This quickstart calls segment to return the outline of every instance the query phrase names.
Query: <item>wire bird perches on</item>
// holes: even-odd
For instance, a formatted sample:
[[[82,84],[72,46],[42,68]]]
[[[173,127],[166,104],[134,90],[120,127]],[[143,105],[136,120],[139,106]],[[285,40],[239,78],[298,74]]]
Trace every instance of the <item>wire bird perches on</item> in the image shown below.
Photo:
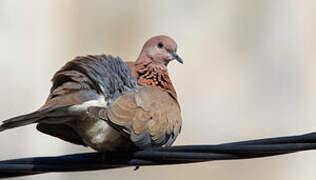
[[[294,136],[272,138],[228,143],[216,145],[189,145],[160,148],[156,148],[148,150],[139,151],[131,154],[113,153],[108,153],[105,161],[100,153],[88,153],[76,154],[53,157],[37,157],[0,161],[0,178],[4,178],[30,175],[53,172],[61,172],[82,171],[106,169],[117,168],[132,166],[139,166],[158,165],[175,164],[199,162],[217,160],[247,159],[264,157],[292,153],[300,151],[316,149],[316,132],[309,134]]]

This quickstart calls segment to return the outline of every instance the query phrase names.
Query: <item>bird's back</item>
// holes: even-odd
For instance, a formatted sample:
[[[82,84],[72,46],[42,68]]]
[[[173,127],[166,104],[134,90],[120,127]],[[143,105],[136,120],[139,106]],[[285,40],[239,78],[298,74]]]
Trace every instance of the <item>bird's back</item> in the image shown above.
[[[63,105],[77,105],[77,107],[100,106],[106,108],[110,106],[119,96],[128,93],[136,92],[138,89],[136,80],[130,75],[130,71],[126,65],[120,58],[103,55],[95,56],[78,57],[64,65],[60,70],[56,72],[52,80],[53,84],[49,95],[45,104],[41,107],[39,111],[44,110],[51,107]],[[100,121],[98,119],[85,116],[81,116],[79,117],[70,117],[73,119],[66,122],[58,123],[42,122],[37,125],[37,129],[42,132],[72,143],[91,146],[96,149],[104,149],[104,146],[111,147],[107,144],[117,140],[121,135],[111,128],[104,120]],[[106,138],[112,141],[110,142],[106,142],[100,143],[100,141],[105,141]],[[112,138],[105,137],[104,134],[111,134]],[[115,150],[113,147],[106,150]]]
[[[80,104],[87,101],[98,99],[101,95],[109,103],[114,101],[119,96],[125,93],[137,91],[137,83],[136,79],[132,77],[126,64],[118,57],[103,55],[99,55],[95,56],[80,56],[65,64],[60,70],[55,73],[52,80],[53,84],[47,100],[45,104],[41,109],[44,109],[50,106],[62,104],[62,105],[69,104]]]

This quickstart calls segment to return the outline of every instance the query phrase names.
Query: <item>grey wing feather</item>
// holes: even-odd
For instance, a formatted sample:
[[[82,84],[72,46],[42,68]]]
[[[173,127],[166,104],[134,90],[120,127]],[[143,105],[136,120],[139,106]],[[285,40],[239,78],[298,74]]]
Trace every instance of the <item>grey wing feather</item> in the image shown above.
[[[125,93],[130,92],[135,92],[138,88],[136,79],[133,78],[127,66],[119,57],[115,57],[108,55],[100,55],[98,56],[90,56],[78,57],[71,61],[66,64],[63,68],[54,75],[53,80],[53,85],[51,89],[51,93],[56,89],[62,84],[66,82],[75,82],[80,84],[81,89],[95,90],[98,94],[102,94],[106,100],[114,101],[117,97]]]

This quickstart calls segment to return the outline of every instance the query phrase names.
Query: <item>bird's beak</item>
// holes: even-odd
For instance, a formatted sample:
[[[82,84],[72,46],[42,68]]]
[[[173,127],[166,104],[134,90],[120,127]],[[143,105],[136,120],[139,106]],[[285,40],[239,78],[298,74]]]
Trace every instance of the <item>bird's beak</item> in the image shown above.
[[[180,63],[183,64],[183,60],[182,59],[177,53],[173,52],[170,53],[172,57]]]

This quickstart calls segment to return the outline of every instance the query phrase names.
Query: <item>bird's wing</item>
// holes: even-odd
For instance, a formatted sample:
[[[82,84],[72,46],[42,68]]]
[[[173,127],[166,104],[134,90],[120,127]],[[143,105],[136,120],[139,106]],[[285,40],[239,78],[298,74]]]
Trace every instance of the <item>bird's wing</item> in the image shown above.
[[[131,77],[130,73],[127,66],[120,58],[103,55],[98,56],[92,56],[78,57],[69,62],[56,73],[52,79],[53,83],[50,94],[46,102],[38,111],[25,115],[13,118],[2,122],[0,126],[0,131],[16,127],[33,123],[39,123],[37,127],[41,132],[51,135],[76,144],[81,143],[81,138],[74,132],[72,128],[68,128],[63,125],[61,128],[60,124],[63,124],[67,121],[74,120],[82,117],[80,113],[85,112],[87,107],[90,105],[106,106],[112,103],[118,97],[126,93],[137,91],[137,83],[135,79]],[[59,129],[66,129],[71,133],[68,133]]]
[[[119,57],[115,57],[103,55],[97,56],[90,56],[78,57],[68,63],[57,72],[52,79],[53,83],[50,94],[45,104],[41,109],[55,105],[66,104],[80,104],[92,100],[96,100],[102,97],[106,102],[111,103],[119,96],[128,92],[134,92],[138,89],[136,79],[132,78],[129,70],[127,66]]]
[[[116,129],[127,134],[135,145],[142,149],[144,149],[159,146],[170,146],[175,140],[181,129],[181,114],[179,106],[175,99],[165,92],[153,87],[143,87],[136,93],[131,93],[120,96],[108,109],[96,108],[91,108],[87,111],[97,116],[100,118],[105,120]]]

